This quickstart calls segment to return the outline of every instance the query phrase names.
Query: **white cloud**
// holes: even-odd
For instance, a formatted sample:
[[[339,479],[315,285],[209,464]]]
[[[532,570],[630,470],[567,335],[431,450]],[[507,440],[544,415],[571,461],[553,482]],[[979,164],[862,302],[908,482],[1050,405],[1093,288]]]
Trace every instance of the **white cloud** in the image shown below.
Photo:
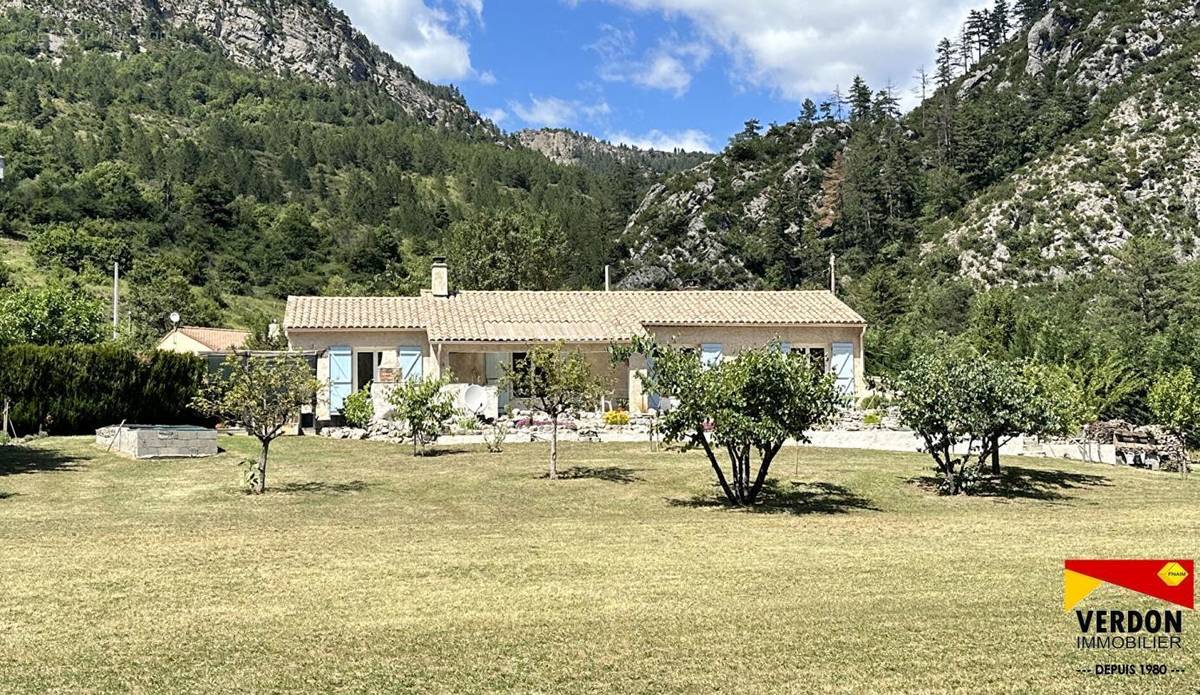
[[[600,55],[602,61],[598,71],[601,78],[607,81],[630,82],[644,87],[672,92],[677,96],[681,96],[687,92],[695,72],[699,70],[710,56],[711,51],[704,43],[697,41],[684,41],[673,34],[660,40],[656,47],[639,55],[636,50],[636,34],[630,29],[623,29],[610,25],[602,25],[602,37],[588,47]]]
[[[469,44],[465,35],[473,25],[482,23],[483,0],[335,0],[336,4],[349,16],[355,25],[400,62],[410,67],[422,78],[433,81],[461,80],[476,77],[477,73],[471,63]],[[477,75],[482,81],[489,73]]]
[[[501,108],[492,108],[482,112],[483,117],[491,121],[497,125],[501,125],[508,117],[508,112]]]
[[[595,122],[610,114],[612,109],[604,99],[589,103],[576,100],[567,100],[552,96],[540,97],[531,94],[528,103],[510,102],[509,107],[518,117],[528,125],[538,127],[565,127],[577,123],[579,119]]]
[[[491,71],[486,70],[478,74],[477,78],[480,83],[484,85],[496,85],[497,79]]]
[[[670,151],[677,148],[689,151],[713,152],[714,148],[710,138],[706,133],[697,129],[689,129],[673,132],[664,132],[656,129],[640,135],[633,135],[623,132],[613,133],[606,136],[607,141],[634,146],[644,149],[652,149]]]
[[[955,35],[968,9],[991,4],[983,0],[846,0],[839,2],[813,0],[603,0],[641,11],[661,11],[669,17],[685,17],[705,39],[725,50],[733,59],[735,80],[751,85],[771,88],[785,98],[798,101],[806,97],[829,92],[836,84],[845,88],[856,74],[861,74],[873,87],[882,88],[889,80],[898,85],[911,85],[913,72],[920,65],[930,62],[937,41],[943,36]],[[664,81],[669,85],[672,71],[664,65]]]

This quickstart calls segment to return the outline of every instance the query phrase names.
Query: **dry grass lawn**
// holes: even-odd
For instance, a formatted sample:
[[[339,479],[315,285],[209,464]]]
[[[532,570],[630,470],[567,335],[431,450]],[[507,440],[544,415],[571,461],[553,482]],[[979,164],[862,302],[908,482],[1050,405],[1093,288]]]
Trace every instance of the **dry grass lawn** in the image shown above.
[[[0,447],[0,692],[481,692],[1198,692],[1200,679],[1200,625],[1185,615],[1185,652],[1168,655],[1081,654],[1073,648],[1074,620],[1061,612],[1061,568],[1064,557],[1200,556],[1200,475],[1184,481],[1174,475],[1053,461],[1007,460],[1011,487],[1005,496],[941,499],[911,481],[931,468],[924,456],[808,449],[781,453],[772,503],[755,514],[713,506],[711,473],[699,454],[649,453],[644,445],[565,445],[562,456],[568,480],[543,479],[544,445],[511,445],[499,456],[471,447],[445,447],[439,456],[415,460],[404,446],[301,438],[282,439],[273,450],[268,495],[255,499],[239,492],[236,462],[256,446],[250,439],[222,439],[231,451],[214,460],[130,462],[75,438],[44,440],[29,448]],[[1110,660],[1166,662],[1184,674],[1101,678],[1074,670]],[[1155,605],[1119,589],[1102,588],[1088,601],[1119,608]]]

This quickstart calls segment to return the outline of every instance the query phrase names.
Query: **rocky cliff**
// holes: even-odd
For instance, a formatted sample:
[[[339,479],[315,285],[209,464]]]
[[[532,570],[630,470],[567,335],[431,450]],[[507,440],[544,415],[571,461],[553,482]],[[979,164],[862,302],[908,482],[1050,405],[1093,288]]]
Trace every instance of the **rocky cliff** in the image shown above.
[[[305,76],[326,83],[337,81],[370,84],[392,97],[412,117],[440,125],[496,133],[494,126],[470,109],[456,90],[427,83],[373,44],[351,24],[346,15],[323,0],[67,0],[0,0],[0,9],[25,8],[60,21],[62,34],[52,34],[46,48],[49,53],[63,50],[72,38],[82,38],[91,45],[105,40],[113,51],[145,50],[152,43],[209,41],[240,66],[282,74]]]
[[[710,153],[677,151],[669,152],[611,143],[573,130],[557,128],[521,130],[513,134],[513,138],[521,145],[540,153],[556,163],[597,169],[616,164],[632,165],[649,174],[673,173],[692,167],[712,157]]]
[[[1132,234],[1148,234],[1171,239],[1181,259],[1200,255],[1200,4],[1194,0],[1127,0],[1109,3],[1063,0],[1027,27],[1014,27],[1007,38],[965,69],[957,68],[951,83],[897,121],[904,136],[884,144],[866,137],[851,140],[844,122],[833,132],[812,131],[801,120],[769,130],[745,158],[746,143],[735,143],[710,163],[675,176],[650,190],[625,229],[627,285],[672,286],[691,283],[742,286],[788,282],[771,268],[787,264],[786,254],[857,254],[861,271],[902,258],[943,268],[951,258],[955,273],[980,285],[1017,284],[1057,279],[1104,265]],[[845,182],[844,162],[873,158],[874,174]],[[905,211],[901,185],[882,191],[883,179],[907,179],[914,202]],[[913,173],[896,175],[900,156],[909,151]],[[807,245],[805,231],[822,241]]]

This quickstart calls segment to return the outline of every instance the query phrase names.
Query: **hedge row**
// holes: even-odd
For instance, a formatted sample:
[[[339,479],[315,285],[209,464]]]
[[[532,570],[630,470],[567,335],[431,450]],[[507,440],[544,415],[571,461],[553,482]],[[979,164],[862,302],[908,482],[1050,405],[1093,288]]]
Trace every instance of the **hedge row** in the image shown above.
[[[206,368],[204,360],[192,355],[156,351],[148,355],[112,345],[81,345],[57,347],[18,345],[0,348],[0,409],[5,397],[11,402],[10,415],[19,435],[43,431],[53,434],[87,434],[100,427],[126,421],[131,424],[196,424],[204,420],[189,408],[190,400],[197,392]]]

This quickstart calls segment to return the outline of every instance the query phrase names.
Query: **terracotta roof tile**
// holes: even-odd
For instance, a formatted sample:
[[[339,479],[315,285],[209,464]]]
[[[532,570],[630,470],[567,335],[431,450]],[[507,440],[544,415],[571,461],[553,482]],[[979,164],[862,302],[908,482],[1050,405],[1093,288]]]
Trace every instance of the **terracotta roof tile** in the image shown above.
[[[233,348],[241,348],[250,335],[247,331],[205,327],[194,327],[184,326],[177,328],[178,332],[204,345],[214,352],[223,352]]]
[[[385,328],[426,328],[432,341],[619,341],[655,325],[863,325],[863,318],[828,291],[724,291],[508,292],[462,291],[440,299],[427,292],[418,297],[289,297],[284,327],[294,329]]]

